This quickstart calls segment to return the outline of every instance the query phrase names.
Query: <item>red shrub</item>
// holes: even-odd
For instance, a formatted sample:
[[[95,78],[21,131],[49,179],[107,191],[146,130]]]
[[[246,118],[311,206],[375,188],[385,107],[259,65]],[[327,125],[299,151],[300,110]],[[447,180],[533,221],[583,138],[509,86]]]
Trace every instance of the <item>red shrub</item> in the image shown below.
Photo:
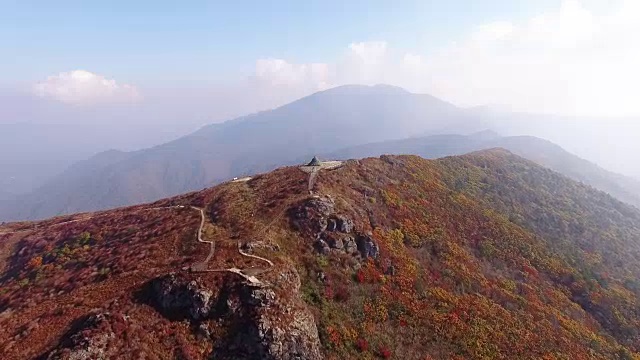
[[[388,359],[391,357],[392,353],[390,349],[386,346],[381,346],[378,351],[380,357],[385,358],[383,359]]]
[[[340,302],[344,302],[350,299],[350,293],[347,287],[345,286],[339,286],[335,289],[334,294],[334,300]]]
[[[362,338],[358,338],[356,342],[356,348],[361,352],[363,352],[368,351],[369,347],[369,344],[367,340]]]
[[[530,276],[537,277],[538,275],[538,271],[534,268],[527,265],[524,265],[523,268],[524,272]]]
[[[333,299],[334,297],[334,293],[333,288],[329,285],[330,286],[326,286],[324,292],[325,298],[329,299]]]

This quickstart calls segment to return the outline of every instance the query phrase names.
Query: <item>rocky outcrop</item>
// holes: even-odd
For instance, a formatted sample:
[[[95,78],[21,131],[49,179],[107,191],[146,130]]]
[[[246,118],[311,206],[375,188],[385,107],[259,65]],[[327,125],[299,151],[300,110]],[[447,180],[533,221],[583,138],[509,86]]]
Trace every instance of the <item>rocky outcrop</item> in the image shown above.
[[[379,252],[379,247],[372,238],[371,234],[368,234],[364,236],[359,236],[357,239],[357,248],[363,258],[370,258],[377,259]]]
[[[317,196],[307,200],[290,211],[291,221],[293,227],[307,236],[314,239],[313,247],[316,252],[323,255],[328,255],[333,252],[350,254],[364,259],[371,258],[376,259],[380,251],[371,234],[364,234],[356,232],[354,221],[345,215],[336,213],[334,200],[327,196]]]
[[[62,342],[53,350],[41,358],[51,360],[55,359],[76,360],[95,359],[99,360],[111,358],[117,349],[109,349],[108,345],[110,340],[116,337],[115,333],[111,329],[109,323],[114,321],[114,316],[109,313],[98,313],[91,315],[80,321],[76,327],[71,329],[63,338]]]
[[[290,212],[290,216],[293,227],[299,230],[306,230],[317,233],[325,231],[328,225],[327,218],[334,213],[335,205],[334,200],[327,196],[321,197],[317,196],[309,199],[301,205],[292,209]]]
[[[327,242],[323,239],[319,239],[314,242],[313,246],[316,251],[317,252],[323,255],[327,255],[330,253],[331,249]]]
[[[350,233],[353,231],[354,225],[352,220],[343,215],[335,215],[327,218],[327,226],[326,231],[335,231],[345,233]]]
[[[256,250],[261,249],[265,249],[269,251],[277,252],[280,251],[280,247],[278,244],[274,243],[270,243],[262,241],[250,241],[252,242],[247,242],[242,244],[241,247],[242,250],[248,253],[252,253]]]
[[[314,360],[323,358],[320,349],[320,343],[317,328],[313,317],[299,296],[300,280],[296,271],[292,268],[278,275],[273,288],[259,288],[243,285],[231,292],[226,300],[227,316],[230,320],[229,329],[236,329],[216,345],[212,356],[216,359],[262,359],[285,360]]]
[[[359,255],[356,239],[357,235],[346,234],[340,233],[322,233],[319,241],[326,243],[330,250],[333,250],[339,252],[344,252],[351,255]]]
[[[358,250],[356,242],[354,238],[352,237],[348,237],[344,243],[345,244],[344,248],[346,253],[353,255],[355,255],[356,254]]]
[[[343,250],[344,248],[344,242],[342,238],[338,237],[330,237],[328,243],[331,248],[338,250]]]
[[[148,301],[155,306],[157,310],[171,320],[180,320],[187,319],[191,323],[194,334],[203,341],[212,341],[213,351],[210,357],[216,359],[234,359],[311,360],[322,359],[320,342],[314,318],[307,308],[299,293],[301,281],[295,268],[286,266],[271,272],[268,285],[261,287],[251,286],[234,278],[227,281],[219,288],[214,289],[208,288],[200,278],[193,279],[190,274],[172,273],[155,279],[148,286]],[[212,336],[210,330],[211,323],[216,323],[225,330],[224,336]]]
[[[320,343],[317,329],[313,315],[309,312],[302,309],[292,310],[293,316],[291,320],[283,326],[277,324],[283,321],[277,317],[262,316],[257,324],[259,338],[267,356],[261,358],[271,359],[292,360],[306,360],[323,359],[320,350]]]
[[[209,317],[217,300],[213,295],[213,292],[205,287],[197,280],[188,281],[178,277],[174,272],[165,276],[153,280],[151,284],[151,294],[153,302],[156,304],[160,312],[172,318],[183,317],[193,320],[199,320]]]

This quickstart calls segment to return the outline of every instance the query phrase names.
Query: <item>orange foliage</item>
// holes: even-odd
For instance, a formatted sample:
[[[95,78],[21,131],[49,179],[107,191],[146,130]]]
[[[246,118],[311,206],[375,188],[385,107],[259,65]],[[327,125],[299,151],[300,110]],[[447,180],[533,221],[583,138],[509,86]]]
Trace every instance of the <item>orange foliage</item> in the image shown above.
[[[38,268],[41,266],[42,266],[43,261],[42,256],[36,256],[29,260],[28,265],[31,268]]]

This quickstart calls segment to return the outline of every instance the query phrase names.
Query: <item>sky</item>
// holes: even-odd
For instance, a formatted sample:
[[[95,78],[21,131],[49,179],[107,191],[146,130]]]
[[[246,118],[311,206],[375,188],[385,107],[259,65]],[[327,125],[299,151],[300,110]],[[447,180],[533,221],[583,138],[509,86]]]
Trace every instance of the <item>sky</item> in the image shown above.
[[[473,0],[263,1],[160,1],[0,0],[0,57],[6,61],[0,62],[0,124],[18,122],[53,123],[140,123],[184,125],[185,130],[264,109],[272,108],[317,91],[348,83],[398,85],[412,92],[427,93],[463,107],[486,106],[520,112],[556,114],[585,117],[584,126],[599,132],[615,123],[624,133],[639,131],[640,103],[637,98],[640,81],[640,0]]]
[[[553,1],[489,1],[485,3],[455,0],[447,2],[418,0],[392,2],[379,0],[363,1],[194,1],[183,2],[167,1],[59,1],[3,0],[3,10],[0,14],[0,40],[4,45],[2,51],[21,60],[3,65],[9,80],[38,80],[38,76],[49,75],[65,69],[84,68],[137,82],[156,82],[160,74],[173,81],[233,80],[251,70],[256,60],[263,57],[274,57],[300,63],[333,61],[349,43],[373,40],[385,40],[401,48],[429,48],[445,44],[481,23],[506,18],[522,18],[538,9],[548,10]]]
[[[634,0],[580,0],[394,1],[187,1],[59,1],[1,0],[0,5],[0,55],[5,60],[0,65],[0,88],[6,91],[22,91],[68,103],[86,103],[138,101],[178,88],[200,93],[232,88],[239,93],[261,86],[282,88],[286,98],[349,82],[367,83],[386,82],[418,92],[428,92],[462,106],[494,104],[519,110],[574,114],[627,116],[640,114],[640,107],[628,90],[640,76],[636,67],[640,51],[640,43],[634,38],[640,28],[640,4]],[[246,107],[265,106],[259,102]]]

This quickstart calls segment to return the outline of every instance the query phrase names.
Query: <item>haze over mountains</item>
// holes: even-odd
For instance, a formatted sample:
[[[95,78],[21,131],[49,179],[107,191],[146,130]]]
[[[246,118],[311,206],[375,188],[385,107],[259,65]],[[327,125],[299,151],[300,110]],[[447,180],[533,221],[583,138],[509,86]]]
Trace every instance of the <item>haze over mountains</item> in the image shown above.
[[[315,154],[324,154],[328,157],[358,157],[394,153],[418,154],[430,158],[463,153],[493,147],[503,147],[578,180],[582,181],[632,204],[638,204],[638,183],[631,179],[608,172],[570,154],[559,147],[543,140],[529,137],[501,137],[495,133],[482,131],[496,126],[486,114],[458,107],[428,95],[410,93],[400,88],[384,85],[371,86],[347,85],[320,92],[275,109],[204,127],[194,133],[164,144],[133,152],[108,151],[77,163],[33,192],[0,203],[0,220],[37,219],[61,214],[102,209],[150,201],[205,187],[234,177],[273,169],[284,164],[292,164],[302,161]]]
[[[132,123],[122,126],[92,118],[85,123],[45,123],[31,122],[15,113],[11,118],[21,122],[0,124],[0,200],[16,195],[33,191],[77,161],[84,160],[100,152],[114,148],[125,150],[141,149],[172,140],[181,135],[187,134],[192,131],[193,126],[174,124],[148,124]]]

